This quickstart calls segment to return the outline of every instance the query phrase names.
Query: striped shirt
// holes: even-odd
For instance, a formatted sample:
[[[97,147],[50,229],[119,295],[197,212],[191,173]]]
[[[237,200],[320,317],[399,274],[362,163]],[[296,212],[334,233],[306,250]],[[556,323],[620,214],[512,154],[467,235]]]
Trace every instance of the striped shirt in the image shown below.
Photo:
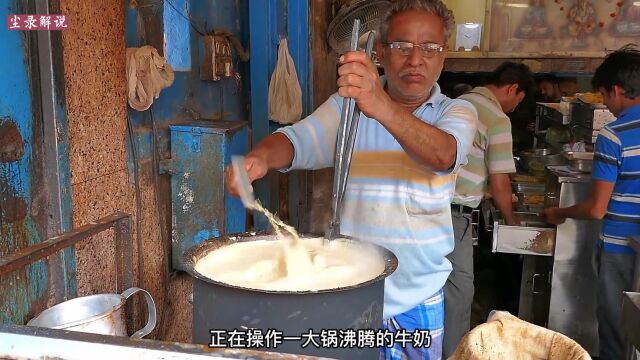
[[[477,111],[479,119],[473,145],[468,156],[468,163],[460,169],[458,176],[453,203],[476,208],[480,203],[487,189],[488,174],[503,174],[516,172],[512,149],[512,139],[510,119],[503,111],[494,94],[488,89],[484,87],[477,87],[460,97],[474,105]]]
[[[377,121],[361,113],[343,205],[341,223],[341,233],[365,241],[376,243],[392,251],[399,259],[399,268],[386,280],[384,314],[385,319],[413,308],[438,292],[443,286],[452,268],[445,256],[453,250],[454,243],[450,209],[455,183],[454,171],[465,162],[475,131],[476,112],[469,103],[444,97],[436,83],[428,100],[412,113],[420,119],[452,135],[457,140],[457,156],[455,165],[450,171],[442,172],[433,171],[411,159],[392,135]],[[335,93],[312,114],[298,123],[278,130],[289,138],[295,151],[291,169],[319,169],[333,166],[337,131],[343,99]]]
[[[595,146],[592,179],[615,183],[612,195],[608,205],[607,213],[603,221],[601,239],[604,243],[604,251],[619,253],[635,253],[628,245],[628,237],[640,234],[640,105],[636,105],[623,111],[617,120],[605,126],[598,135]]]

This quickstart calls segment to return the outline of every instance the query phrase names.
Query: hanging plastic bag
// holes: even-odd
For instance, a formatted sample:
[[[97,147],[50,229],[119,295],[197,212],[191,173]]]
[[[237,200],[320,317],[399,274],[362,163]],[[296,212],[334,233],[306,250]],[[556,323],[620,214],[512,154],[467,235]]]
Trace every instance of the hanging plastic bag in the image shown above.
[[[269,118],[281,124],[290,124],[299,121],[302,113],[302,94],[294,63],[288,51],[287,39],[282,39],[279,46],[276,66],[271,78],[269,86],[268,105]]]
[[[148,46],[144,46],[140,48],[126,48],[127,88],[128,103],[134,109],[140,111],[145,111],[150,107],[154,100],[158,98],[161,90],[171,85],[174,81],[174,72],[171,66],[165,62],[164,57],[160,56],[155,48]]]

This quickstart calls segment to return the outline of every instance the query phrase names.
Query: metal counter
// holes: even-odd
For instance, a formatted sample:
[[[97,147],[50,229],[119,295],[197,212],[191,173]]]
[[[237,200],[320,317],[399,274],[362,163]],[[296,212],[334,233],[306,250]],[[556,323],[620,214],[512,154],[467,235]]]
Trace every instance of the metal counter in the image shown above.
[[[586,173],[581,173],[571,169],[566,165],[561,165],[559,166],[548,166],[547,168],[552,175],[557,178],[556,183],[591,183],[591,175]]]
[[[597,282],[597,271],[595,259],[595,252],[601,228],[601,221],[593,220],[585,220],[567,219],[564,223],[557,226],[551,278],[551,287],[548,323],[546,327],[564,334],[577,341],[593,356],[597,356],[599,351],[596,308],[597,310],[596,293],[593,288]],[[545,206],[552,206],[569,207],[583,200],[589,195],[591,187],[591,180],[588,174],[571,175],[561,171],[556,171],[556,167],[549,167],[546,187]]]
[[[316,357],[238,349],[211,349],[206,346],[148,340],[133,340],[126,337],[119,337],[41,328],[10,325],[0,325],[0,359],[62,359],[66,360],[83,359],[140,359],[235,359],[268,360],[321,359]]]
[[[626,359],[633,360],[636,352],[638,352],[640,348],[640,331],[639,327],[640,321],[640,293],[629,292],[625,292],[623,296],[622,311],[622,330],[625,335],[628,346]]]
[[[631,237],[628,244],[636,251],[636,256],[632,287],[632,292],[624,292],[622,310],[622,330],[626,337],[627,344],[627,359],[631,360],[636,359],[640,359],[640,237]]]
[[[636,292],[640,292],[640,237],[636,236],[629,239],[629,245],[636,253],[635,267],[634,274],[633,278],[632,291]]]

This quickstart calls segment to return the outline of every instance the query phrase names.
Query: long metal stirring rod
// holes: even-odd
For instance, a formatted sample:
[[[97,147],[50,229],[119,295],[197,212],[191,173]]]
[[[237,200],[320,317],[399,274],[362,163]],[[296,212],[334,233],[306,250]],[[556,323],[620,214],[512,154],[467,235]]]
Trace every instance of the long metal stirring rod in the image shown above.
[[[335,151],[334,174],[331,213],[330,223],[325,233],[325,238],[329,240],[334,238],[339,232],[340,204],[341,197],[340,190],[343,188],[341,184],[343,167],[343,155],[346,145],[346,141],[348,134],[349,124],[352,119],[352,109],[355,105],[353,99],[344,97],[341,115],[341,119],[338,128]],[[350,41],[350,51],[356,51],[359,37],[360,20],[355,18]]]
[[[354,104],[352,119],[350,125],[346,146],[346,150],[342,157],[343,159],[342,179],[340,179],[341,188],[339,194],[340,194],[338,206],[342,203],[346,189],[347,180],[350,168],[351,161],[359,122],[360,114],[361,113],[357,105]],[[375,32],[370,32],[368,36],[365,51],[366,55],[370,58],[372,52],[375,39]]]
[[[354,99],[350,98],[344,98],[340,122],[336,141],[335,160],[334,178],[331,214],[329,226],[325,234],[325,238],[330,240],[340,234],[340,219],[341,205],[346,188],[347,179],[359,121],[360,112]],[[352,31],[350,47],[350,51],[356,51],[359,38],[360,19],[355,19]],[[371,32],[367,40],[367,45],[365,50],[367,55],[371,56],[375,35]]]

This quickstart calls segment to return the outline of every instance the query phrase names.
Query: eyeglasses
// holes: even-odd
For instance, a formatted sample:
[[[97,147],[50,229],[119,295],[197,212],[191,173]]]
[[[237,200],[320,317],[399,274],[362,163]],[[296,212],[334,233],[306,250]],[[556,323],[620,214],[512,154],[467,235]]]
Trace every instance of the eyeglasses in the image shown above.
[[[414,47],[417,47],[421,50],[423,57],[430,58],[444,51],[447,46],[430,42],[419,44],[414,44],[410,42],[405,42],[397,41],[395,42],[387,43],[386,46],[390,48],[399,52],[403,56],[408,56],[411,52]]]

